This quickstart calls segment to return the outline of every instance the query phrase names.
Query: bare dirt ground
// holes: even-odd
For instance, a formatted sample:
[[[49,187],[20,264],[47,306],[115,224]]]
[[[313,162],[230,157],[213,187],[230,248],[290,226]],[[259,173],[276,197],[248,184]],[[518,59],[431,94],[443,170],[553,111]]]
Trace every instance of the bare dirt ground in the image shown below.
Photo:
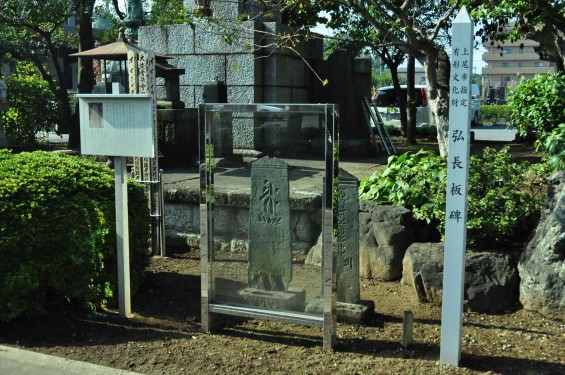
[[[419,304],[412,289],[397,282],[361,281],[363,299],[376,301],[375,315],[367,325],[338,324],[338,339],[334,351],[322,351],[321,329],[279,323],[219,316],[217,330],[210,334],[200,332],[200,276],[199,253],[191,252],[164,258],[152,258],[144,286],[133,299],[132,306],[135,316],[130,319],[119,318],[114,307],[100,314],[88,314],[70,309],[68,305],[58,304],[49,307],[44,315],[18,319],[8,324],[0,324],[0,343],[58,356],[149,374],[331,374],[565,374],[565,324],[519,308],[502,315],[464,314],[461,368],[455,368],[438,365],[441,309],[428,304]],[[414,343],[406,350],[401,345],[403,310],[411,310],[414,315]]]
[[[397,282],[379,282],[372,280],[361,280],[362,299],[375,301],[375,316],[366,325],[338,324],[336,345],[333,351],[322,351],[321,329],[223,316],[217,318],[218,329],[210,334],[200,332],[200,265],[198,252],[176,254],[166,258],[154,257],[148,269],[145,283],[132,300],[134,318],[120,319],[114,305],[97,314],[89,314],[62,303],[50,305],[43,315],[20,318],[9,323],[0,324],[0,343],[49,354],[147,374],[438,374],[565,374],[565,322],[549,319],[535,313],[523,310],[518,306],[502,315],[464,314],[461,367],[457,368],[438,365],[439,353],[441,309],[432,305],[419,303],[412,289]],[[402,317],[405,309],[414,313],[414,343],[405,350],[400,344],[402,333]],[[511,145],[517,159],[536,159],[531,149],[520,145]],[[399,149],[418,149],[426,145],[424,140],[419,146],[403,147]],[[485,144],[472,146],[476,153]]]

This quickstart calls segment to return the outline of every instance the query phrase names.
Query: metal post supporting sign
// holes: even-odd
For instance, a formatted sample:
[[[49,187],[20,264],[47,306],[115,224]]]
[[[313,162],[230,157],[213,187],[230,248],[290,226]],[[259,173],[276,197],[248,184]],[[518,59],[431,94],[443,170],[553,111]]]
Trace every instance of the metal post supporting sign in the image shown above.
[[[119,312],[121,317],[129,317],[131,313],[130,287],[129,248],[127,176],[126,157],[142,157],[151,158],[155,156],[153,107],[154,97],[149,94],[79,94],[80,131],[81,139],[81,154],[86,155],[105,155],[114,157],[115,175],[115,201],[118,271]]]
[[[452,33],[449,122],[449,136],[445,239],[443,291],[442,302],[442,314],[440,356],[440,363],[455,366],[459,364],[461,348],[462,314],[464,285],[467,215],[470,123],[470,112],[473,42],[474,35],[472,22],[465,7],[463,7],[453,22]]]

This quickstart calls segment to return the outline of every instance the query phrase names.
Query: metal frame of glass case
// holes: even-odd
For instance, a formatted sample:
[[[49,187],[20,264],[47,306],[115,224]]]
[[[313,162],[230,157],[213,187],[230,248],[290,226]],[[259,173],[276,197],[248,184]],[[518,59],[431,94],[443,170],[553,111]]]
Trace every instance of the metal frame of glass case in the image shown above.
[[[208,332],[212,329],[213,314],[224,314],[258,319],[278,321],[323,328],[323,349],[331,349],[334,345],[336,333],[336,280],[334,238],[337,229],[334,212],[337,201],[334,197],[334,188],[338,167],[338,135],[339,123],[338,106],[331,104],[207,104],[199,105],[200,151],[200,223],[201,243],[200,247],[201,265],[201,318],[202,330]],[[322,239],[322,264],[320,273],[321,291],[321,309],[318,315],[303,312],[253,306],[216,300],[215,270],[216,262],[214,242],[215,188],[215,167],[216,159],[214,153],[218,146],[213,142],[226,142],[226,138],[220,141],[221,127],[233,128],[232,119],[238,116],[243,117],[248,116],[251,129],[255,133],[258,128],[257,116],[276,116],[287,120],[293,116],[316,116],[319,120],[319,146],[324,148],[320,153],[324,165],[323,170],[324,177],[320,183],[322,190],[322,197],[320,206]],[[227,142],[233,141],[228,138]]]

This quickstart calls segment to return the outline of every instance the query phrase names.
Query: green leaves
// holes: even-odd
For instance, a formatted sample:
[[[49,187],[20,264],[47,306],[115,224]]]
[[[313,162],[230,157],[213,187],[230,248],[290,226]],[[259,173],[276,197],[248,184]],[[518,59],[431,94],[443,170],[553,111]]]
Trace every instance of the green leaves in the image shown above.
[[[512,123],[519,131],[522,137],[531,137],[536,139],[535,147],[539,150],[543,150],[543,145],[550,132],[560,124],[565,122],[565,75],[561,73],[554,73],[543,75],[537,75],[529,81],[521,80],[519,85],[512,91],[508,99],[508,104],[510,107],[510,116]]]
[[[481,105],[480,110],[481,122],[496,125],[504,122],[503,121],[510,122],[510,107],[507,105]]]
[[[469,243],[477,245],[508,246],[516,235],[527,235],[529,220],[537,215],[541,207],[543,190],[539,182],[546,172],[543,168],[531,166],[528,162],[514,163],[508,147],[501,150],[486,148],[482,156],[473,156],[470,162],[467,231]],[[400,205],[411,209],[414,217],[433,224],[441,234],[445,228],[445,208],[447,175],[446,160],[429,151],[422,150],[417,153],[390,157],[386,168],[361,182],[359,190],[359,200],[370,200],[385,204]]]
[[[96,306],[112,296],[117,288],[114,188],[113,171],[89,159],[55,153],[39,152],[14,154],[0,150],[0,301],[10,301],[9,305],[0,303],[0,320],[9,320],[23,313],[40,310],[53,298],[76,301],[85,306]],[[132,291],[139,286],[148,260],[147,245],[149,237],[149,216],[147,200],[143,186],[131,182],[128,187]]]
[[[47,82],[40,77],[34,65],[28,62],[20,61],[17,65],[15,71],[7,78],[7,95],[10,108],[2,114],[2,119],[5,129],[5,134],[9,142],[13,144],[33,146],[37,144],[36,135],[37,132],[47,130],[50,125],[57,123],[58,115],[58,106],[56,99]]]
[[[565,169],[565,123],[561,123],[558,127],[552,130],[547,136],[541,148],[543,149],[546,158],[549,166],[554,170],[561,170]]]

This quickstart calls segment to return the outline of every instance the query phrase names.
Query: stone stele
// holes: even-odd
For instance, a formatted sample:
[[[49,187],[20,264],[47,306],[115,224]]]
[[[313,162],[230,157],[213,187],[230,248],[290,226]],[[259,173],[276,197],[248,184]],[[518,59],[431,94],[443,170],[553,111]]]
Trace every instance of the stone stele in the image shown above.
[[[249,228],[249,269],[249,287],[269,291],[287,291],[292,277],[292,261],[290,227],[289,185],[288,178],[288,165],[279,159],[266,156],[253,163],[251,171],[251,188]]]
[[[359,269],[359,215],[358,192],[358,180],[352,175],[345,171],[340,169],[339,173],[338,204],[337,222],[338,230],[337,253],[337,302],[356,303],[360,300]]]

